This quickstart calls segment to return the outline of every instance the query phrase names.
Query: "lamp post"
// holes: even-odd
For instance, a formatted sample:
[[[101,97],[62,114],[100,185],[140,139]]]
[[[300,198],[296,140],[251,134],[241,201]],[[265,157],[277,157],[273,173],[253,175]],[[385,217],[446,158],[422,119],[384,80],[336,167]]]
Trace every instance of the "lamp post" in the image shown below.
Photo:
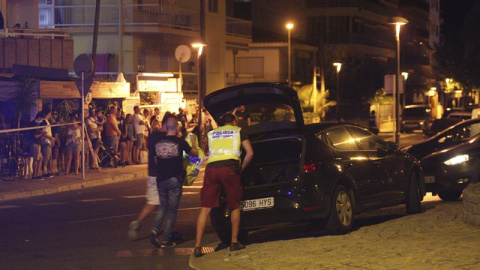
[[[401,74],[403,78],[402,82],[403,84],[403,108],[405,108],[406,104],[406,82],[408,78],[409,74],[408,72],[402,72]]]
[[[203,130],[202,129],[202,113],[203,105],[202,100],[204,95],[205,87],[205,68],[204,70],[205,65],[204,61],[205,57],[204,56],[202,60],[202,55],[203,49],[206,45],[207,44],[199,43],[193,43],[191,47],[198,50],[197,57],[197,71],[198,93],[198,123],[200,131],[200,134]],[[202,144],[202,138],[199,138],[199,143],[201,147]]]
[[[203,49],[206,45],[202,43],[193,43],[192,46],[192,48],[197,49],[197,70],[198,92],[198,101],[200,106],[202,96],[201,93],[202,92],[201,85],[200,66],[201,62],[201,57],[203,50]]]
[[[400,121],[399,112],[400,108],[399,103],[399,90],[400,68],[400,31],[402,26],[408,23],[407,19],[400,17],[394,17],[389,20],[389,23],[395,25],[396,33],[396,75],[394,93],[395,128],[395,142],[399,147],[400,139]]]
[[[287,28],[288,38],[288,85],[291,86],[291,61],[292,63],[291,54],[292,54],[291,49],[291,30],[292,28],[293,30],[294,24],[290,22],[288,23],[287,23],[285,27]]]
[[[333,63],[333,66],[336,67],[336,91],[337,89],[336,94],[336,103],[337,101],[336,110],[336,117],[339,117],[340,98],[340,94],[339,79],[339,73],[341,69],[342,65],[342,63],[338,62]]]

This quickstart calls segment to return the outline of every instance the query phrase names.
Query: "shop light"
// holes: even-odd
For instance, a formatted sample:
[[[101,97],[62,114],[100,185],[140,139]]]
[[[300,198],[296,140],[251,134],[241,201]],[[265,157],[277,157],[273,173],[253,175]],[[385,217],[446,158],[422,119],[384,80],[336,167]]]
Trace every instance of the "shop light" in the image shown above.
[[[158,77],[169,78],[174,77],[174,74],[170,73],[141,73],[138,75],[149,77]]]

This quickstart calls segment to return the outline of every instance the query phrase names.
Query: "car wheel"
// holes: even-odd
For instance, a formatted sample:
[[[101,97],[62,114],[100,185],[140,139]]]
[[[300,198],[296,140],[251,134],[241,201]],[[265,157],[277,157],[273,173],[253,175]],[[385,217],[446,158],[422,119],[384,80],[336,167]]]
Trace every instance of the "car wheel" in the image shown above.
[[[211,223],[215,231],[221,242],[225,244],[230,245],[231,241],[231,224],[230,217],[225,217],[225,213],[224,208],[212,208],[210,217]],[[248,231],[240,229],[238,237],[238,242],[245,243],[248,237]]]
[[[455,201],[459,199],[462,193],[462,191],[441,191],[443,192],[439,192],[438,195],[443,201]]]
[[[412,214],[421,213],[422,211],[421,198],[420,191],[417,174],[416,172],[412,172],[410,177],[409,184],[409,191],[408,189],[406,208],[408,214]]]
[[[330,233],[341,234],[349,232],[352,228],[353,222],[353,204],[352,195],[343,185],[338,185],[335,190],[332,197],[330,212],[327,222],[325,227]]]

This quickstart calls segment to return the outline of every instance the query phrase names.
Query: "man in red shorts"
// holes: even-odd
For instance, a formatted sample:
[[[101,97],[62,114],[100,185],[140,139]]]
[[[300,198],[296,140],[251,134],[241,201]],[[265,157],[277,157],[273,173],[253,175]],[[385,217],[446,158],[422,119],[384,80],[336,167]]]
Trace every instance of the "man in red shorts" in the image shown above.
[[[225,114],[221,119],[223,126],[209,132],[208,134],[209,156],[205,174],[204,184],[201,190],[201,207],[197,222],[196,241],[194,252],[195,257],[199,257],[203,255],[201,245],[205,227],[212,207],[217,207],[219,203],[220,192],[222,188],[226,196],[227,206],[231,213],[232,234],[231,239],[230,251],[240,250],[246,247],[237,240],[239,230],[240,220],[240,204],[243,194],[243,190],[240,179],[240,172],[245,169],[253,157],[253,150],[247,135],[238,127],[236,117],[232,114]],[[241,162],[241,148],[244,148],[246,154],[242,164]]]

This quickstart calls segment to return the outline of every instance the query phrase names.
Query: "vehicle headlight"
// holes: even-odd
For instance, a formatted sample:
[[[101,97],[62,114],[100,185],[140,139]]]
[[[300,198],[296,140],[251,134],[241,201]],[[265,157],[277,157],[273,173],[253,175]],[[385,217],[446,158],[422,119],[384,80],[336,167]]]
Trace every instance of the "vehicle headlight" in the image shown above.
[[[465,154],[463,155],[458,155],[444,162],[445,165],[455,165],[463,163],[469,160],[469,155]]]

